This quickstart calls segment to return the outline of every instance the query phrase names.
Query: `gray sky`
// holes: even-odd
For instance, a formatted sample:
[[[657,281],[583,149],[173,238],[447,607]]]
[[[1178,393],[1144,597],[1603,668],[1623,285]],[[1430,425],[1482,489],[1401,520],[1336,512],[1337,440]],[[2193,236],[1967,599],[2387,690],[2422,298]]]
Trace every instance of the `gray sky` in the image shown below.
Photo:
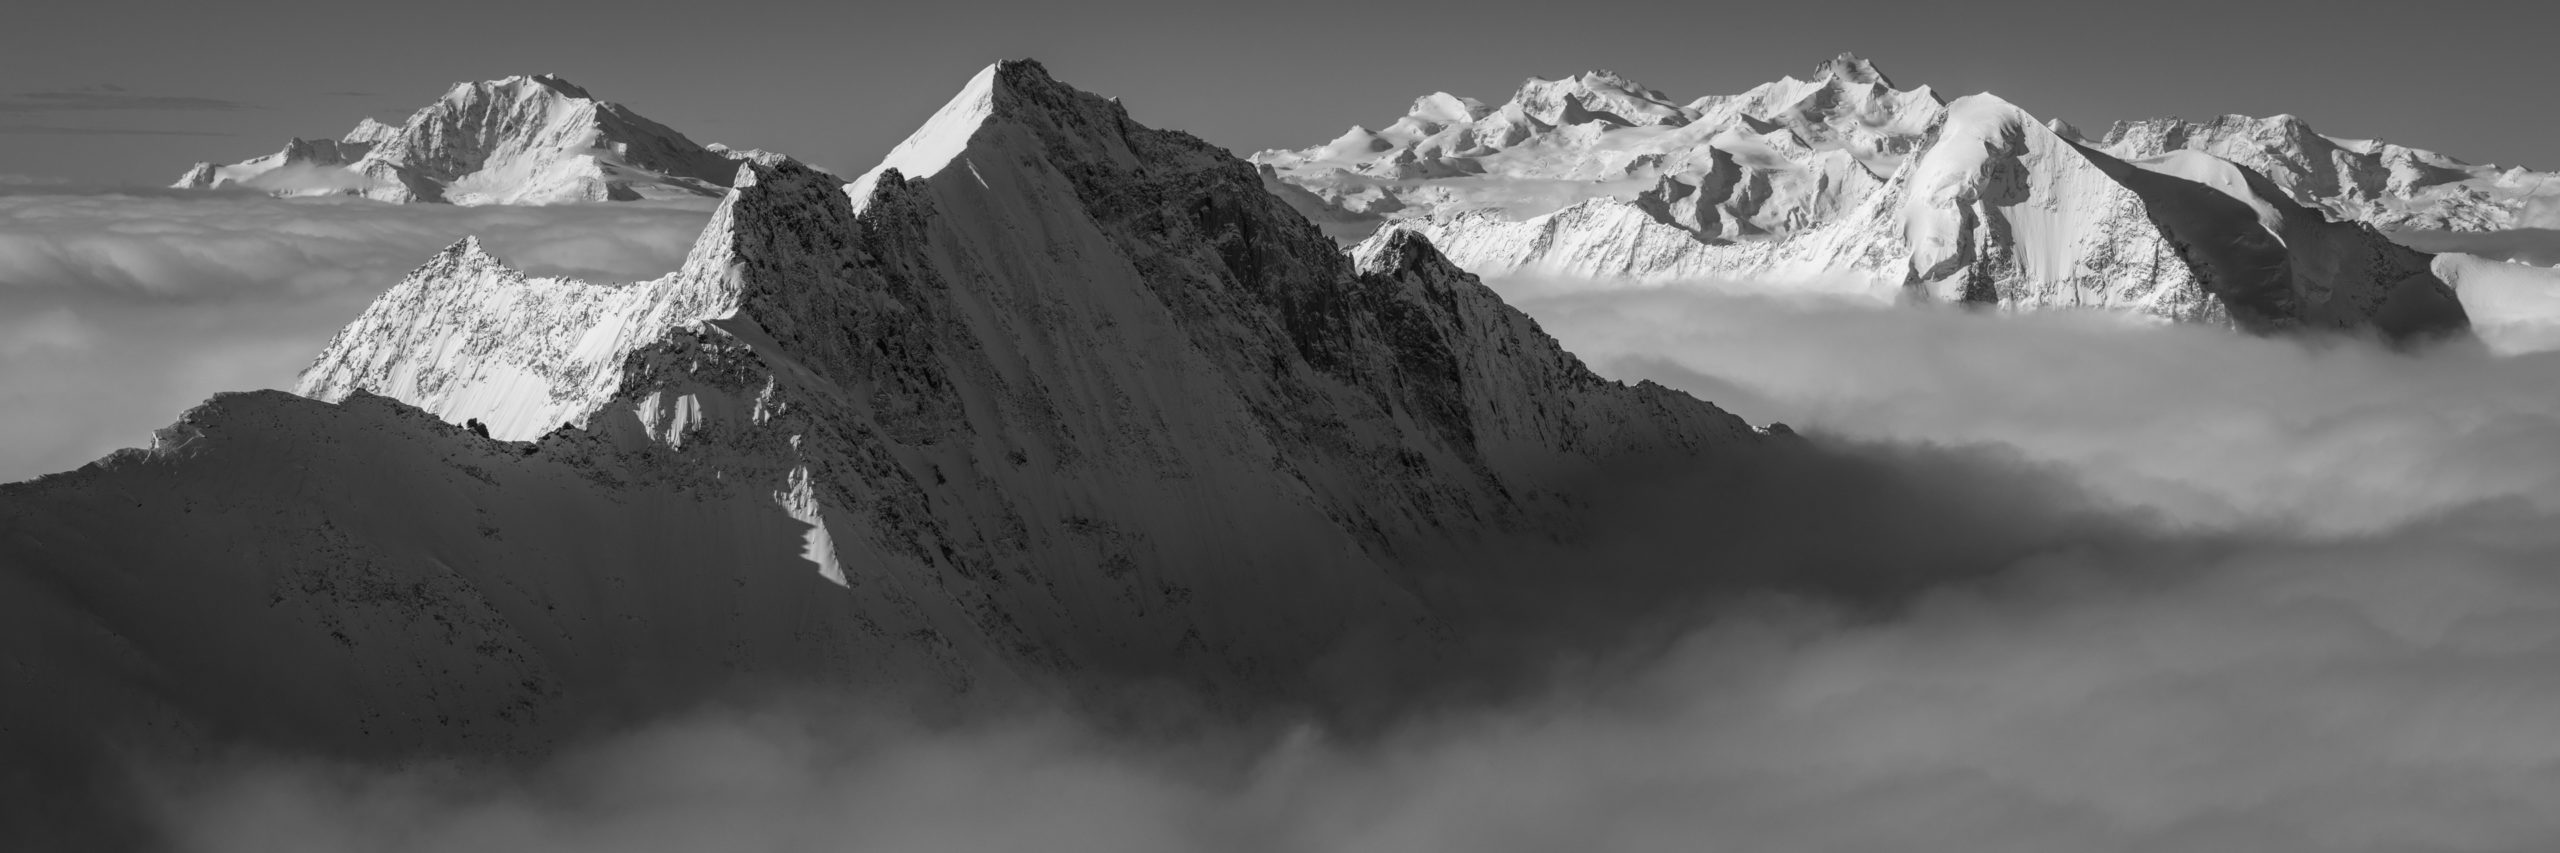
[[[533,72],[557,73],[703,140],[772,148],[839,170],[865,168],[983,65],[998,58],[1035,56],[1070,84],[1125,98],[1139,118],[1242,150],[1318,143],[1351,124],[1390,121],[1412,97],[1439,89],[1498,101],[1524,77],[1608,67],[1681,97],[1738,91],[1848,49],[1873,59],[1902,85],[1929,83],[1950,96],[1985,90],[2095,132],[2119,117],[2294,112],[2331,135],[2381,137],[2473,160],[2560,169],[2560,111],[2552,108],[2547,38],[2560,16],[2549,4],[2518,2],[2371,3],[2364,0],[2079,3],[1990,0],[1958,4],[1878,0],[1740,3],[1597,0],[1444,4],[1316,1],[1248,5],[1150,0],[877,4],[731,0],[715,4],[453,1],[428,4],[100,0],[20,5],[0,32],[0,174],[95,182],[164,184],[195,159],[234,160],[274,151],[287,136],[335,136],[367,114],[395,122],[455,81]]]

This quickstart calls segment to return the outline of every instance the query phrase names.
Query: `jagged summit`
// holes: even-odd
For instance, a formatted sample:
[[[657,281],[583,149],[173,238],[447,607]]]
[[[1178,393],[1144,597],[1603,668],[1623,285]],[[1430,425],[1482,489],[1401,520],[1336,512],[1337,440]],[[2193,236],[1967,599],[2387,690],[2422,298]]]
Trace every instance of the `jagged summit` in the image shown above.
[[[1468,644],[1540,629],[1481,595],[1501,583],[1577,585],[1544,571],[1488,575],[1483,554],[1532,552],[1605,529],[1586,488],[1638,470],[1756,459],[1798,448],[1696,398],[1602,379],[1417,235],[1388,236],[1356,263],[1263,187],[1260,171],[1190,134],[1143,127],[1112,101],[1059,84],[1034,62],[995,64],[855,186],[786,159],[744,162],[679,270],[647,283],[600,283],[523,275],[461,239],[387,291],[314,362],[295,397],[226,397],[189,414],[177,432],[185,449],[1,489],[0,570],[12,590],[13,637],[62,654],[0,672],[0,696],[64,696],[35,727],[0,728],[0,748],[64,734],[188,729],[367,755],[518,749],[593,720],[682,708],[735,678],[961,692],[1114,677],[1198,686],[1209,704],[1314,697],[1344,685],[1429,682]],[[64,660],[131,660],[110,685]],[[1642,623],[1558,607],[1599,627]]]
[[[555,74],[544,73],[502,78],[494,83],[505,84],[521,80],[543,86],[566,97],[585,99],[592,99],[592,95],[585,89]],[[458,88],[470,84],[456,84]]]
[[[1365,273],[1393,275],[1422,274],[1442,275],[1463,273],[1450,262],[1421,233],[1405,228],[1387,228],[1352,248],[1349,253],[1355,266]]]
[[[849,191],[858,200],[865,199],[883,174],[894,171],[908,178],[931,178],[965,157],[972,146],[996,142],[991,136],[1012,128],[1011,143],[1056,147],[1047,154],[1093,160],[1119,168],[1138,168],[1116,135],[1128,122],[1126,109],[1116,100],[1085,93],[1059,83],[1035,59],[1005,60],[983,68],[948,102],[869,171],[855,180]]]
[[[1598,199],[1651,193],[1653,204],[1686,229],[1725,240],[1789,233],[1830,214],[1892,174],[1926,134],[1944,106],[1929,89],[1895,90],[1865,61],[1845,54],[1806,80],[1788,77],[1735,95],[1710,95],[1684,104],[1605,69],[1556,80],[1533,78],[1509,101],[1490,109],[1441,93],[1418,100],[1406,116],[1378,131],[1357,128],[1326,144],[1305,149],[1264,151],[1254,156],[1295,192],[1283,192],[1345,245],[1359,242],[1385,221],[1484,210],[1515,218],[1545,214]]]
[[[278,153],[228,166],[197,164],[174,185],[179,188],[252,187],[280,195],[355,194],[390,202],[420,202],[530,204],[719,195],[738,157],[762,153],[707,148],[616,103],[595,99],[587,90],[555,75],[535,74],[456,84],[397,127],[366,119],[338,141],[296,139]]]
[[[486,251],[476,235],[466,235],[438,252],[420,269],[431,269],[441,272],[448,272],[462,268],[489,265],[504,266],[503,262]]]
[[[1694,114],[1661,93],[1607,69],[1597,69],[1560,79],[1533,77],[1524,82],[1505,107],[1516,107],[1524,114],[1550,126],[1575,125],[1598,121],[1620,126],[1680,125],[1694,119]]]
[[[2533,226],[2523,218],[2537,203],[2547,204],[2550,174],[2472,164],[2442,154],[2377,140],[2324,136],[2298,116],[2282,114],[2263,118],[2229,114],[2195,122],[2174,118],[2116,122],[2096,145],[2116,156],[2139,161],[2178,151],[2196,151],[2238,163],[2269,177],[2291,201],[2321,210],[2334,217],[2371,223],[2377,226],[2457,230],[2490,230]]]
[[[2464,327],[2464,314],[2423,265],[2368,231],[2322,227],[2314,215],[2229,216],[2225,202],[2274,211],[2307,204],[2361,220],[2413,189],[2484,176],[2423,152],[2322,138],[2296,117],[2121,124],[2094,147],[2070,125],[2042,120],[1990,92],[1946,102],[1927,86],[1900,90],[1867,59],[1847,52],[1817,66],[1811,79],[1784,78],[1735,95],[1702,97],[1681,107],[1678,119],[1644,123],[1580,108],[1546,121],[1511,104],[1468,123],[1412,115],[1383,131],[1351,133],[1321,147],[1257,153],[1281,194],[1346,245],[1392,229],[1426,234],[1455,263],[1479,274],[1609,286],[1728,279],[1805,285],[1887,299],[1995,305],[2007,308],[2098,307],[2264,330],[2343,329],[2417,339]],[[2483,208],[2517,209],[2497,193],[2431,189],[2443,199],[2394,216],[2439,222]],[[2192,148],[2230,161],[2265,180],[2152,178],[2153,172],[2194,169],[2160,155]],[[1616,78],[1598,73],[1558,91],[1606,90]],[[2199,249],[2238,242],[2260,248],[2236,255]],[[2267,192],[2287,206],[2230,196]]]
[[[1896,89],[1891,80],[1870,61],[1862,58],[1851,52],[1845,52],[1818,65],[1811,78],[1818,81],[1836,79],[1858,84],[1875,84]]]

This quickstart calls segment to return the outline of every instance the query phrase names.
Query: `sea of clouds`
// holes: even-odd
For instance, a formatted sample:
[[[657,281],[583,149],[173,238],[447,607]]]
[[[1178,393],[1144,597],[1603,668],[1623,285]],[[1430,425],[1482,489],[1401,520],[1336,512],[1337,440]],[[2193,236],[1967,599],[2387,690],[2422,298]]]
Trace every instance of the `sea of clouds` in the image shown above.
[[[1051,708],[954,721],[837,700],[773,701],[700,713],[593,740],[531,765],[358,766],[265,754],[154,772],[152,811],[186,850],[1081,850],[1420,851],[1424,850],[2523,851],[2560,846],[2560,353],[2460,344],[2406,353],[2355,340],[2282,340],[2076,314],[2005,316],[1799,297],[1734,286],[1572,293],[1521,285],[1525,308],[1603,374],[1684,388],[1756,421],[1784,420],[1830,451],[1910,472],[1920,492],[1865,506],[1840,488],[1795,496],[1797,524],[1764,535],[1878,564],[1978,561],[1875,606],[1784,587],[1737,591],[1687,616],[1659,643],[1599,652],[1532,689],[1400,716],[1377,731],[1346,732],[1285,716],[1236,727],[1136,732]],[[1699,515],[1651,555],[1675,571],[1712,547],[1731,495],[1651,493],[1657,511]],[[1896,529],[1878,510],[1908,509],[1919,529]]]

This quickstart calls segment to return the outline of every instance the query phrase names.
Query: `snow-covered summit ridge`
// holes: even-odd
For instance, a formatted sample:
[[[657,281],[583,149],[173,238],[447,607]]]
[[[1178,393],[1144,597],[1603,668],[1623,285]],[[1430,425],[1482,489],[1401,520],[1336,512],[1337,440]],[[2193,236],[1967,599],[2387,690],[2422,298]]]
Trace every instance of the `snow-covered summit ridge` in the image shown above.
[[[774,218],[798,215],[811,197],[837,197],[837,179],[787,159],[740,163],[730,189],[679,269],[653,281],[633,283],[594,283],[568,278],[529,277],[483,250],[476,237],[464,237],[409,274],[337,335],[299,379],[295,392],[330,401],[364,390],[409,402],[456,423],[478,419],[500,439],[530,439],[565,425],[584,426],[619,388],[624,359],[672,330],[737,315],[747,304],[749,245],[767,239]]]
[[[868,198],[882,175],[892,171],[914,178],[931,178],[961,155],[973,136],[996,112],[997,78],[1003,63],[985,67],[970,79],[957,94],[889,152],[878,164],[858,177],[849,187],[848,193],[858,201]]]
[[[763,154],[698,145],[680,133],[554,75],[539,74],[457,84],[396,127],[367,119],[337,140],[292,140],[281,152],[230,165],[197,164],[173,186],[179,188],[250,187],[285,196],[351,194],[392,202],[443,202],[461,204],[529,204],[717,196],[734,173],[736,159]]]
[[[1820,64],[1814,72],[1814,80],[1837,79],[1856,84],[1876,84],[1894,89],[1892,82],[1870,61],[1850,52],[1845,52]]]
[[[1570,121],[1544,122],[1515,100],[1461,123],[1436,95],[1383,131],[1357,130],[1323,146],[1257,154],[1275,191],[1347,243],[1384,228],[1426,234],[1462,266],[1483,276],[1532,276],[1547,286],[1625,286],[1696,280],[1752,281],[1858,292],[1884,299],[1992,305],[2007,309],[2100,308],[2258,328],[2382,329],[2386,335],[2427,334],[2461,326],[2461,312],[2430,298],[2393,301],[2405,285],[2433,294],[2443,287],[2365,229],[2321,229],[2256,198],[2237,202],[2264,215],[2186,220],[2159,213],[2190,192],[2268,193],[2292,207],[2339,208],[2320,201],[2359,185],[2383,196],[2428,180],[2434,156],[2325,141],[2291,119],[2114,131],[2102,146],[1988,92],[1945,103],[1926,86],[1902,91],[1869,60],[1847,53],[1816,65],[1810,79],[1783,78],[1736,95],[1699,98],[1658,121],[1639,122],[1579,107]],[[2259,152],[2234,161],[2268,180],[2128,186],[2120,161],[2176,170],[2192,164],[2153,160],[2175,148],[2213,146]],[[2310,234],[2326,235],[2303,245],[2338,258],[2294,257],[2246,274],[2196,247]],[[2281,153],[2316,144],[2397,165],[2397,179],[2358,173],[2345,160]],[[1645,105],[1668,103],[1653,91],[1595,71],[1573,90],[1642,92]],[[2334,282],[2267,269],[2328,270]],[[2309,166],[2333,162],[2346,171],[2341,178]],[[2434,308],[2381,312],[2383,303]],[[2204,231],[2202,221],[2243,233]]]
[[[2338,138],[2319,133],[2297,116],[2282,114],[2261,118],[2230,114],[2195,122],[2172,118],[2117,122],[2095,145],[2126,159],[2141,159],[2181,150],[2196,151],[2235,162],[2268,176],[2290,201],[2320,209],[2335,218],[2367,222],[2379,227],[2471,231],[2560,225],[2560,187],[2552,183],[2560,174],[2469,163],[2443,154],[2378,140]]]
[[[1651,191],[1706,208],[1684,226],[1727,238],[1792,231],[1847,203],[1847,194],[1893,173],[1944,106],[1929,89],[1899,90],[1869,61],[1845,54],[1815,66],[1812,79],[1785,78],[1736,95],[1703,97],[1685,103],[1612,72],[1598,70],[1560,79],[1530,78],[1510,100],[1493,107],[1441,92],[1419,99],[1407,115],[1377,131],[1356,127],[1331,142],[1306,149],[1264,151],[1252,157],[1279,180],[1313,194],[1320,205],[1299,205],[1348,244],[1389,220],[1425,219],[1487,209],[1515,219],[1545,214],[1585,201]]]

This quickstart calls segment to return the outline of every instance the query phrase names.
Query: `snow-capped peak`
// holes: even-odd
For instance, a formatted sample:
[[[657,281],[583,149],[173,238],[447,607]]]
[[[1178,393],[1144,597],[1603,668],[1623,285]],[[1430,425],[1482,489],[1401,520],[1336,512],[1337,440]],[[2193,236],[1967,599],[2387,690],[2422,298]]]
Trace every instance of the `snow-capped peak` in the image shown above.
[[[2118,157],[2141,160],[2180,150],[2198,151],[2235,162],[2267,176],[2294,202],[2326,210],[2332,216],[2382,225],[2461,230],[2516,227],[2518,214],[2531,207],[2545,186],[2544,176],[2523,173],[2510,177],[2494,166],[2475,165],[2438,153],[2375,140],[2333,138],[2317,132],[2307,121],[2288,113],[2261,118],[2229,114],[2195,122],[2172,118],[2117,122],[2096,146]]]
[[[545,73],[543,74],[526,75],[530,81],[542,85],[568,97],[592,99],[592,95],[586,90],[555,74]]]
[[[456,84],[397,127],[367,118],[336,142],[298,140],[279,153],[227,166],[199,164],[175,185],[183,189],[242,184],[282,195],[358,194],[384,201],[529,204],[718,195],[735,168],[730,152],[702,147],[678,133],[555,75],[535,74]]]
[[[1469,122],[1483,117],[1491,110],[1486,104],[1475,99],[1462,97],[1444,92],[1436,92],[1416,99],[1406,114],[1410,117],[1445,123]]]
[[[1820,64],[1815,70],[1813,79],[1818,81],[1835,79],[1858,84],[1878,84],[1890,88],[1895,88],[1891,81],[1870,61],[1850,52],[1845,52]]]
[[[466,235],[438,252],[421,269],[430,269],[440,272],[448,272],[503,265],[502,261],[486,251],[476,235]]]
[[[391,289],[338,335],[303,374],[296,393],[333,401],[362,390],[393,396],[455,422],[478,419],[499,439],[530,439],[567,423],[584,424],[620,386],[623,362],[630,353],[674,328],[737,315],[751,307],[769,327],[788,320],[788,308],[750,305],[755,269],[775,257],[768,248],[794,226],[836,231],[848,227],[836,179],[786,159],[773,164],[742,162],[736,178],[679,270],[647,283],[619,284],[527,276],[486,252],[475,236],[458,240]]]
[[[880,175],[893,170],[907,177],[929,177],[938,173],[960,155],[981,126],[994,115],[998,75],[1007,63],[999,62],[985,67],[967,81],[957,94],[889,152],[878,164],[855,180],[848,192],[856,200],[866,199]]]
[[[2124,125],[2108,137],[2119,159],[2089,148],[2080,133],[1986,92],[1945,104],[1930,88],[1897,89],[1869,60],[1845,53],[1816,67],[1812,80],[1785,78],[1736,95],[1703,97],[1681,108],[1691,118],[1658,126],[1590,118],[1605,95],[1659,104],[1660,96],[1605,72],[1524,86],[1523,95],[1478,122],[1444,127],[1406,123],[1313,148],[1257,154],[1290,200],[1346,244],[1384,228],[1425,234],[1458,265],[1487,276],[1526,274],[1559,283],[1585,279],[1598,286],[1704,280],[1814,281],[1882,296],[2020,307],[2100,306],[2256,328],[2368,329],[2410,339],[2463,328],[2464,315],[2422,265],[2374,235],[2303,214],[2294,202],[2333,195],[2335,187],[2413,186],[2464,173],[2419,153],[2327,140],[2293,117]],[[2217,157],[2154,159],[2162,150],[2203,146]]]
[[[1171,164],[1146,164],[1130,150],[1126,132],[1132,126],[1126,110],[1117,100],[1086,93],[1057,82],[1039,62],[1027,59],[1002,61],[984,68],[922,126],[846,189],[858,206],[867,205],[885,176],[893,172],[906,179],[935,178],[963,166],[973,179],[984,182],[995,161],[1028,158],[1048,161],[1060,170],[1080,174],[1145,172],[1151,167]]]
[[[521,98],[555,97],[593,100],[592,95],[582,88],[562,78],[549,74],[519,74],[483,81],[459,81],[448,88],[444,99],[462,103],[485,101],[504,93]]]
[[[1854,204],[1857,197],[1891,175],[1926,136],[1944,106],[1929,89],[1897,90],[1867,60],[1846,53],[1816,69],[1815,80],[1781,79],[1736,95],[1708,96],[1683,104],[1612,71],[1595,70],[1559,79],[1532,78],[1496,109],[1439,92],[1418,100],[1406,116],[1377,131],[1359,127],[1324,145],[1254,155],[1292,189],[1280,192],[1346,244],[1359,242],[1385,218],[1426,217],[1438,212],[1480,211],[1517,219],[1549,213],[1584,201],[1652,193],[1655,204],[1691,232],[1729,240],[1787,233]]]
[[[1526,114],[1550,125],[1580,124],[1597,120],[1619,125],[1642,126],[1685,123],[1695,116],[1683,106],[1671,102],[1666,96],[1607,69],[1596,69],[1561,79],[1533,77],[1524,82],[1509,102]]]
[[[362,144],[368,147],[390,139],[399,133],[400,127],[381,122],[368,116],[360,121],[355,128],[339,139],[342,144]]]

